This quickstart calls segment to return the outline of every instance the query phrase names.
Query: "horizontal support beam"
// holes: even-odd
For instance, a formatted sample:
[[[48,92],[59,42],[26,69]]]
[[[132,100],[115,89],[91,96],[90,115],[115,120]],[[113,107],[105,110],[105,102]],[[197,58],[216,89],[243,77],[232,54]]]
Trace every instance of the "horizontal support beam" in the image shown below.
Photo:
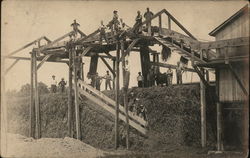
[[[163,67],[168,68],[176,69],[177,67],[178,66],[164,63],[158,63],[150,62],[151,65]],[[188,68],[183,69],[186,71],[192,72],[196,72],[194,69]]]
[[[31,58],[27,57],[23,57],[9,56],[11,57],[6,57],[6,59],[13,59],[26,60],[31,60]],[[64,63],[68,63],[68,61],[58,60],[53,60],[55,61],[49,60],[45,61],[48,62],[53,62]],[[37,61],[42,61],[42,59],[37,59]]]
[[[217,49],[227,47],[232,47],[245,46],[249,46],[249,37],[239,37],[241,38],[236,38],[232,39],[222,40],[210,42],[200,42],[200,49]]]

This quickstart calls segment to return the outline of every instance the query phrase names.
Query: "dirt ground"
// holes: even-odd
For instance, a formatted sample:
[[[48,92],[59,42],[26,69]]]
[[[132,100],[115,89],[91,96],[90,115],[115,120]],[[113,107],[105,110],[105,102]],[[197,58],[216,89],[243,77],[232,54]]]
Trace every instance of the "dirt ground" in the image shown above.
[[[217,154],[209,152],[205,149],[197,149],[190,147],[184,147],[180,149],[175,149],[166,151],[150,152],[143,152],[127,151],[123,149],[113,150],[104,151],[104,150],[97,149],[89,145],[77,140],[72,138],[66,137],[64,139],[60,138],[44,138],[37,140],[30,138],[17,134],[12,134],[8,133],[8,141],[7,148],[8,146],[7,155],[1,157],[12,157],[10,158],[19,157],[44,157],[42,158],[48,157],[59,158],[69,157],[76,158],[80,157],[87,158],[144,158],[203,158],[241,158],[246,157],[241,152],[235,153],[225,153]]]
[[[67,137],[63,138],[43,138],[38,140],[31,138],[26,137],[18,134],[10,134],[9,132],[8,136],[7,151],[7,155],[3,156],[4,157],[73,157],[71,158],[78,157],[85,157],[92,158],[104,156],[104,151],[95,148],[78,140],[71,138]]]

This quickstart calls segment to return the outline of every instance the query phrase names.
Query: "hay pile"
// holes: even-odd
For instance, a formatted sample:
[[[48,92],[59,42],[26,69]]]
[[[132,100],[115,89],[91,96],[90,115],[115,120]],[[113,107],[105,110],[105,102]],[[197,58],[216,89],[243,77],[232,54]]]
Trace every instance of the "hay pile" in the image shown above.
[[[141,88],[134,88],[132,90],[139,99],[139,103],[145,105],[147,109],[148,123],[148,133],[147,138],[143,137],[135,130],[131,128],[130,137],[131,150],[150,150],[154,151],[165,150],[181,146],[200,146],[200,114],[199,91],[199,85],[182,85],[180,86],[161,87]],[[84,98],[80,103],[81,124],[82,134],[82,140],[86,143],[98,148],[105,149],[110,149],[114,148],[114,116],[98,106]],[[67,134],[67,94],[57,94],[45,94],[40,96],[41,108],[41,121],[42,137],[55,137],[64,138]],[[27,136],[29,135],[29,107],[30,97],[12,97],[8,99],[9,132],[18,133]],[[213,142],[214,138],[214,133],[208,119],[207,128],[208,140]],[[120,131],[121,144],[125,146],[125,132],[124,123],[121,122]],[[112,98],[114,98],[114,92],[110,91],[105,91],[105,93]],[[123,99],[121,94],[120,98],[121,103]],[[74,130],[74,136],[76,135]],[[75,124],[73,126],[75,129]]]

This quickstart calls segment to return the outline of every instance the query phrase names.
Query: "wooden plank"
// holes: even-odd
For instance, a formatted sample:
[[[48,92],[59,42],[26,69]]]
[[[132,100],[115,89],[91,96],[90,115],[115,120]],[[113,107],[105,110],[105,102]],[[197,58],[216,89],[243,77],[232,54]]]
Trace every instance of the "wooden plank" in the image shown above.
[[[168,15],[168,29],[171,30],[171,19]]]
[[[221,103],[217,102],[217,149],[218,151],[222,151],[223,150],[222,147],[223,146],[222,141],[222,121],[221,123],[222,119],[222,112]]]
[[[78,82],[82,87],[86,88],[91,91],[91,92],[99,97],[105,101],[110,104],[115,108],[115,101],[111,99],[105,95],[101,92],[97,90],[83,81],[82,80],[78,80]],[[147,122],[146,124],[146,121],[139,117],[135,115],[133,115],[133,113],[129,111],[128,114],[129,112],[129,117],[139,123],[144,126],[146,126]],[[125,110],[123,106],[121,104],[119,107],[119,111],[123,112],[124,114],[125,112]]]
[[[161,34],[162,30],[162,17],[163,16],[159,15],[159,34]],[[151,34],[150,33],[150,35],[151,35]]]
[[[88,98],[95,103],[99,105],[109,112],[115,116],[116,112],[115,109],[114,109],[103,102],[99,99],[98,99],[82,89],[79,89],[79,92]],[[146,135],[146,129],[144,128],[143,127],[132,120],[130,120],[129,123],[130,127],[131,126],[143,134]],[[119,119],[121,120],[125,122],[126,122],[126,117],[121,113],[120,112]]]
[[[83,37],[86,37],[87,35],[81,31],[81,30],[77,28],[77,32],[81,34],[80,35]]]

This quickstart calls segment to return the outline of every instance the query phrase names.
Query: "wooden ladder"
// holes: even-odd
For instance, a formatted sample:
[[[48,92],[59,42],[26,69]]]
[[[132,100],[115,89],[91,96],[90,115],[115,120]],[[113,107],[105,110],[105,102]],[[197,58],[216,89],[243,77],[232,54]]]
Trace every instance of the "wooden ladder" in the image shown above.
[[[79,95],[83,95],[93,102],[105,109],[107,111],[114,115],[115,115],[115,101],[110,98],[101,92],[97,90],[83,81],[79,79],[77,84],[79,88],[78,91],[79,91]],[[140,117],[136,115],[133,115],[133,113],[129,111],[128,113],[129,117],[129,125],[131,126],[141,133],[145,135],[146,135],[146,131],[145,127],[147,124],[147,122],[143,119]],[[119,119],[120,119],[125,122],[126,122],[125,108],[121,105],[119,107]]]

